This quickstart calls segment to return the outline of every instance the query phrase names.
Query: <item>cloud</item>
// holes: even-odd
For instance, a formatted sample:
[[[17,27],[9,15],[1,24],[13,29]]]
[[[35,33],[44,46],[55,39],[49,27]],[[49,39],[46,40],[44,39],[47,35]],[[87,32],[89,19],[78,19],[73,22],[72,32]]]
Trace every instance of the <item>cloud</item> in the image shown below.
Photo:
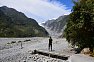
[[[51,1],[51,2],[48,0],[1,0],[0,2],[0,6],[4,6],[2,5],[7,6],[12,8],[16,8],[15,9],[24,13],[25,13],[25,15],[31,18],[32,18],[36,19],[39,23],[45,21],[47,21],[49,19],[56,18],[60,16],[65,14],[69,14],[71,12],[69,8],[68,10],[67,7],[59,2],[55,1]]]

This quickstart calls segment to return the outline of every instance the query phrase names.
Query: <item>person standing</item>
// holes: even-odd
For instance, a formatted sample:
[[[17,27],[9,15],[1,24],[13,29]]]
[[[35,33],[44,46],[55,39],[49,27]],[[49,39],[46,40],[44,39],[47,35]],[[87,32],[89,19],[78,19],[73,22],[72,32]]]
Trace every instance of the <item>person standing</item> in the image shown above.
[[[49,39],[49,52],[51,50],[52,52],[52,41],[53,41],[51,37]]]

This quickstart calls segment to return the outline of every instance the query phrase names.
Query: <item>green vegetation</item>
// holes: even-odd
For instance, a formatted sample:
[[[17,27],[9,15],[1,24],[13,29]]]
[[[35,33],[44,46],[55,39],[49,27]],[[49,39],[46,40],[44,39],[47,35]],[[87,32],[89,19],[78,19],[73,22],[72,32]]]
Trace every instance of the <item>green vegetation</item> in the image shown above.
[[[79,0],[75,2],[74,0],[74,6],[72,10],[72,12],[69,17],[68,23],[67,24],[67,28],[65,30],[65,36],[68,41],[69,42],[73,45],[75,45],[82,49],[88,47],[89,47],[91,51],[93,51],[94,45],[94,0]]]
[[[23,41],[25,42],[32,41],[29,39],[25,40]]]
[[[16,41],[12,41],[11,44],[17,43],[16,42]]]
[[[18,43],[21,43],[23,41],[18,41]]]
[[[38,24],[34,19],[28,18],[22,13],[15,10],[16,9],[5,7],[7,6],[2,6],[4,7],[0,7],[0,37],[28,37],[43,36],[48,36],[48,32],[42,27],[38,25]]]
[[[9,42],[6,44],[11,44]]]

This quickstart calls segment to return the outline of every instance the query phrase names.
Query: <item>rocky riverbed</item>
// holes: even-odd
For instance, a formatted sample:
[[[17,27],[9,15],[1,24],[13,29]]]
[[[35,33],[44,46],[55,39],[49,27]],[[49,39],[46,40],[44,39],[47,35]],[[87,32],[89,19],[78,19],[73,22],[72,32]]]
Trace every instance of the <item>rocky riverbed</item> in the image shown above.
[[[48,57],[43,55],[35,54],[31,54],[33,50],[34,52],[35,48],[36,50],[40,50],[49,52],[48,47],[48,39],[50,38],[42,37],[34,37],[30,38],[0,38],[0,62],[75,62],[77,60],[81,62],[80,59],[83,60],[81,59],[82,57],[84,61],[84,59],[88,62],[94,62],[94,58],[93,60],[92,57],[81,55],[83,54],[79,55],[77,55],[76,56],[75,51],[71,51],[72,48],[68,45],[68,43],[65,38],[61,39],[63,38],[54,38],[53,36],[53,49],[52,53],[57,53],[61,55],[61,54],[63,55],[70,56],[69,59],[68,61],[67,59],[67,61],[55,58]],[[22,42],[22,46],[21,48],[21,44]],[[76,57],[78,58],[74,58],[74,56]]]

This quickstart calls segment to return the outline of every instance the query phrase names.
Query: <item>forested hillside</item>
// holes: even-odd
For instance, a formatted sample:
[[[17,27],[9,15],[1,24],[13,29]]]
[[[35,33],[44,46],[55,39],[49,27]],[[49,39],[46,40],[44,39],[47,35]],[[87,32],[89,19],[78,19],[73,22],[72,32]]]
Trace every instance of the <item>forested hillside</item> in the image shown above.
[[[1,7],[0,8],[0,37],[27,37],[42,36],[48,36],[48,32],[42,27],[38,25],[38,24],[34,19],[26,17],[22,12],[18,12],[18,11],[12,8],[9,8],[5,6]]]

